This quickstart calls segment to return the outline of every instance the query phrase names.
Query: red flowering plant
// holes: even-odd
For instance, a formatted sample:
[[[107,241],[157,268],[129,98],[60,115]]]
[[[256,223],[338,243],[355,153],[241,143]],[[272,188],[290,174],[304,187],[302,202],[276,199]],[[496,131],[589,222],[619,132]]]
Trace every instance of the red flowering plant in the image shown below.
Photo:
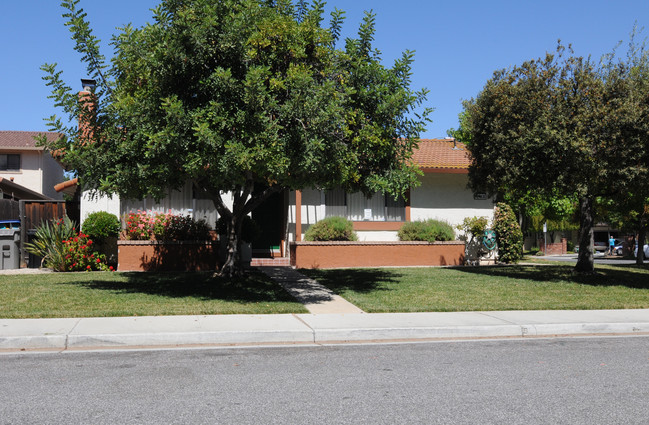
[[[132,212],[124,216],[125,229],[122,233],[122,239],[129,240],[157,240],[161,241],[178,240],[209,240],[211,227],[203,220],[195,220],[189,216],[175,215],[170,212],[166,213],[149,213],[139,210],[136,212]]]
[[[75,236],[63,241],[65,249],[64,271],[113,271],[113,268],[107,265],[105,255],[93,251],[93,241],[85,234],[80,232]]]
[[[125,230],[123,234],[123,238],[129,240],[149,240],[153,239],[162,240],[166,231],[169,221],[172,216],[171,212],[167,214],[157,213],[150,214],[145,211],[138,210],[136,213],[132,212],[125,216]]]
[[[66,216],[61,219],[44,222],[37,229],[33,241],[24,245],[27,251],[42,258],[42,264],[55,271],[65,272],[70,271],[113,270],[106,265],[105,256],[93,251],[93,242],[86,234],[77,231],[76,223]]]

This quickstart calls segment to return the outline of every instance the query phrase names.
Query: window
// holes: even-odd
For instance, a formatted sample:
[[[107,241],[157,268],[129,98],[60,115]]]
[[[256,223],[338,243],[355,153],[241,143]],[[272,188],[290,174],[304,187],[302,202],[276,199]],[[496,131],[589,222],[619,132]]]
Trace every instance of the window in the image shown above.
[[[363,193],[346,193],[341,189],[336,189],[325,192],[325,216],[342,216],[354,221],[405,221],[405,200],[401,197],[395,201],[392,197],[377,193],[368,198]]]
[[[20,154],[0,154],[0,170],[5,171],[16,171],[20,170]]]

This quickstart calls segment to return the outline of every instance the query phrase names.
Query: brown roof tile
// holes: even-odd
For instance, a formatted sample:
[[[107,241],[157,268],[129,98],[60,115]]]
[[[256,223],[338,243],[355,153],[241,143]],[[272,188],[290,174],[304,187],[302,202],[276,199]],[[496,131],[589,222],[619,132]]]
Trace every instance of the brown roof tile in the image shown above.
[[[418,148],[413,153],[413,160],[419,167],[425,171],[430,170],[437,170],[442,171],[446,170],[467,171],[470,164],[469,154],[464,144],[453,139],[423,139],[419,141]]]
[[[0,131],[0,149],[4,148],[27,149],[33,150],[34,149],[44,149],[41,147],[37,147],[35,137],[44,133],[49,141],[54,141],[60,136],[58,133],[50,132],[20,131]]]

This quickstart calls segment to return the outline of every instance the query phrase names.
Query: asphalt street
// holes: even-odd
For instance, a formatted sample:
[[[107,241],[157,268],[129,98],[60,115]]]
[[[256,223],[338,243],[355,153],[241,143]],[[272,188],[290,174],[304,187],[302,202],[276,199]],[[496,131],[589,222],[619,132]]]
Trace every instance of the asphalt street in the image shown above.
[[[649,372],[649,337],[529,339],[370,345],[342,345],[201,349],[4,354],[0,356],[0,424],[120,423],[141,424],[193,423],[264,424],[386,424],[405,423],[438,424],[637,424],[645,424],[649,415],[649,390],[645,384]]]

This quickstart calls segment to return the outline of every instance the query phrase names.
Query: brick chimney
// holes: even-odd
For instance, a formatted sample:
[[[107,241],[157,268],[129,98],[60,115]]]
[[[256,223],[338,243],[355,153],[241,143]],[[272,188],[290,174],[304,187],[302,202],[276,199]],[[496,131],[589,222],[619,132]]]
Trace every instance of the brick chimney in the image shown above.
[[[92,79],[81,79],[82,89],[78,94],[79,100],[82,109],[79,118],[79,130],[81,142],[84,145],[86,140],[91,140],[93,135],[93,123],[92,125],[94,111],[96,106],[96,97],[94,93],[96,85],[96,81]]]

